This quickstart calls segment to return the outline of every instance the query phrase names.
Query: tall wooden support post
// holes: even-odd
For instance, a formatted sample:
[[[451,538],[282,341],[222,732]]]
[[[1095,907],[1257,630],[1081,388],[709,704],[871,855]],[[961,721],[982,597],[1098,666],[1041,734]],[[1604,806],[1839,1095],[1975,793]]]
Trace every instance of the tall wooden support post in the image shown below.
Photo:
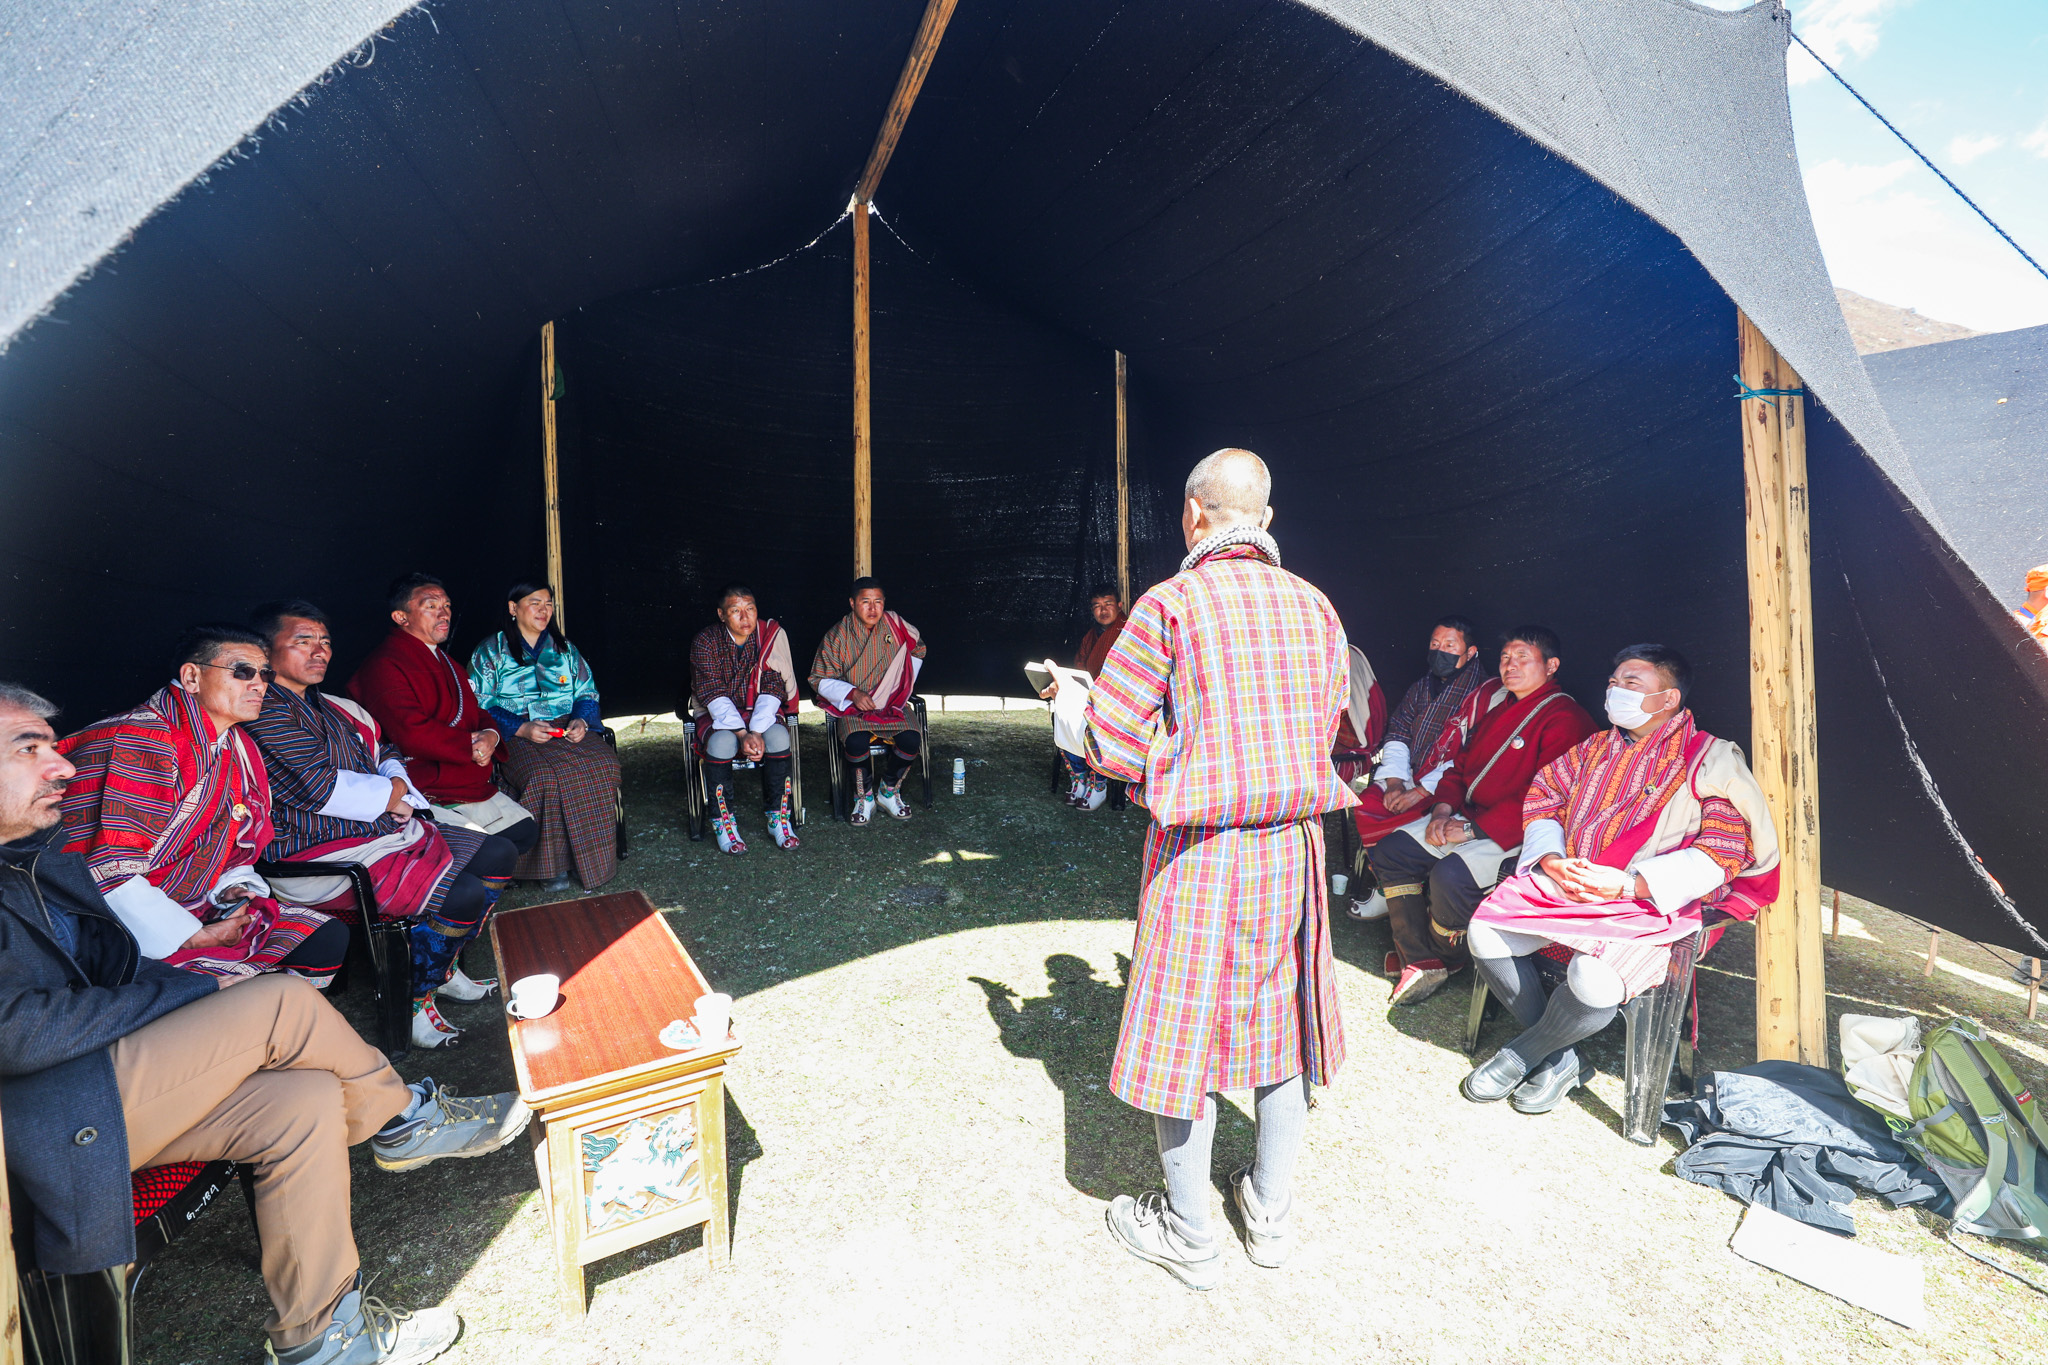
[[[1127,383],[1127,362],[1124,353],[1115,352],[1115,395],[1117,526],[1117,571],[1120,602],[1127,608],[1131,605],[1129,556],[1130,542],[1130,510],[1128,472],[1128,436],[1126,399]]]
[[[21,1303],[11,1233],[14,1212],[5,1181],[0,1179],[0,1228],[8,1229],[9,1235],[0,1237],[0,1365],[23,1365],[24,1357]]]
[[[565,618],[557,447],[554,324],[550,320],[542,327],[542,396],[546,569],[555,604],[555,623],[565,629]]]
[[[1757,1057],[1828,1066],[1819,868],[1816,707],[1813,670],[1811,568],[1803,395],[1783,393],[1741,400],[1751,645],[1752,767],[1769,801],[1781,847],[1780,898],[1758,918],[1756,931]],[[1747,390],[1798,390],[1800,378],[1748,318],[1738,313],[1740,379]]]
[[[869,207],[864,201],[853,204],[854,272],[854,577],[864,577],[872,574],[872,496],[871,477],[872,443],[870,404],[870,230]]]

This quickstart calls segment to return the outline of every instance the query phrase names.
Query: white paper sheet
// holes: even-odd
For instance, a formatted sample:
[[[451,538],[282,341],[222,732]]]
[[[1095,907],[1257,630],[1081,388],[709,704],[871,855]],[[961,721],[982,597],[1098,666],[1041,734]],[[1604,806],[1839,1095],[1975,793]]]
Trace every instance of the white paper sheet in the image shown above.
[[[1750,1205],[1730,1245],[1736,1254],[1916,1331],[1925,1328],[1924,1271],[1919,1260],[1876,1250],[1755,1205]]]

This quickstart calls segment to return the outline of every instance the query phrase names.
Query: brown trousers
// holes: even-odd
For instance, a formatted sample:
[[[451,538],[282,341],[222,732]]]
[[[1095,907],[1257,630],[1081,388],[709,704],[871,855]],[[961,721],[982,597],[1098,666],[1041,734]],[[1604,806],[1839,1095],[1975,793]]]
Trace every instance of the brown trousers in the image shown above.
[[[178,1162],[230,1159],[254,1166],[255,1215],[262,1243],[262,1274],[275,1308],[265,1327],[278,1349],[299,1345],[319,1335],[360,1267],[350,1223],[349,1146],[367,1139],[411,1101],[410,1091],[378,1050],[364,1041],[311,984],[287,973],[245,979],[156,1020],[116,1043],[113,1053],[133,1169]]]

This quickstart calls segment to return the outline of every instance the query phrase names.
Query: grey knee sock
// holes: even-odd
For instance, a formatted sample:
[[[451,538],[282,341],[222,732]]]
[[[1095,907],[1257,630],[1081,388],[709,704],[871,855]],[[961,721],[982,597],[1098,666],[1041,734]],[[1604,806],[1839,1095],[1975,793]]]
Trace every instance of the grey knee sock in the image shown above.
[[[1203,1117],[1195,1121],[1155,1115],[1155,1131],[1169,1204],[1182,1232],[1196,1243],[1209,1239],[1210,1163],[1218,1112],[1212,1099],[1203,1098]]]
[[[1285,1081],[1255,1090],[1256,1158],[1252,1173],[1253,1193],[1264,1212],[1273,1217],[1285,1216],[1291,1204],[1291,1178],[1305,1129],[1307,1106],[1307,1081],[1303,1074]]]
[[[1615,1006],[1591,1006],[1580,1000],[1566,982],[1552,992],[1540,1019],[1507,1045],[1504,1051],[1511,1051],[1525,1063],[1532,1074],[1546,1066],[1563,1050],[1596,1033],[1614,1018],[1618,1011]]]
[[[1475,958],[1475,968],[1486,980],[1490,991],[1504,1003],[1519,1024],[1525,1029],[1535,1026],[1545,1011],[1545,993],[1536,968],[1530,956],[1502,958],[1485,957]]]

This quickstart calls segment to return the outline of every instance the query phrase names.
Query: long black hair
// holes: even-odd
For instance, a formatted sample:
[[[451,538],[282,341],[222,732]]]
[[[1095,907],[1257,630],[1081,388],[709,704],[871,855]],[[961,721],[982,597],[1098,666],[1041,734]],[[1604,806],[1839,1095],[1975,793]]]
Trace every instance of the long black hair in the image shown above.
[[[529,662],[528,650],[518,623],[514,619],[501,632],[513,662],[521,664]],[[547,591],[553,600],[554,592],[551,585],[544,581],[522,579],[514,583],[508,590],[506,596],[508,607],[516,604],[525,597],[540,591]],[[566,640],[552,616],[545,631],[551,637],[558,652],[566,652]]]

